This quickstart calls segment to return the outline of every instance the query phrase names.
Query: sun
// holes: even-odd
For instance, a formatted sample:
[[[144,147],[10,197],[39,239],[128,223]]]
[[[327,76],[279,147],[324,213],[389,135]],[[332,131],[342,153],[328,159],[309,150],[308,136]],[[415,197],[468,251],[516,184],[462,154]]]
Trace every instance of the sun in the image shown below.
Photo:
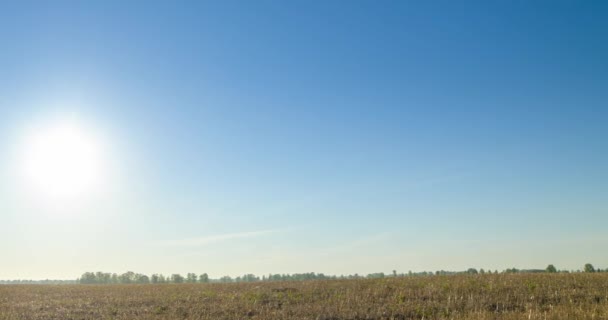
[[[71,200],[91,194],[98,188],[102,181],[104,172],[102,145],[97,137],[82,124],[72,121],[61,121],[37,128],[27,134],[22,146],[22,158],[21,163],[23,176],[28,186],[39,195],[56,199],[64,199]]]

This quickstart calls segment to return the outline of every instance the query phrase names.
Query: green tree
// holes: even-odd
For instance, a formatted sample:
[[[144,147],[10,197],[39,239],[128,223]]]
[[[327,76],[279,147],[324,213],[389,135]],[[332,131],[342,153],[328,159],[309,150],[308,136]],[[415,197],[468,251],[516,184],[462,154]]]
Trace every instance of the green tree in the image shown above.
[[[172,275],[171,276],[171,282],[176,283],[183,283],[184,281],[184,277],[182,275],[178,274],[174,274]]]
[[[135,283],[143,284],[147,284],[150,283],[150,280],[148,276],[146,275],[140,274],[136,274],[135,277]]]
[[[585,263],[584,270],[586,272],[595,272],[595,269],[592,264],[588,263],[586,265]]]
[[[96,283],[96,278],[94,273],[90,272],[86,272],[80,277],[79,282],[83,284],[91,284]]]
[[[247,282],[254,282],[259,281],[259,278],[256,276],[252,274],[247,274],[241,277],[242,281]]]
[[[546,272],[551,273],[556,273],[557,271],[556,267],[552,264],[549,264],[546,269]]]
[[[197,278],[198,278],[196,274],[194,273],[188,273],[186,277],[186,282],[191,283],[195,283],[197,282]]]
[[[127,271],[129,272],[124,273],[119,276],[118,277],[119,283],[133,283],[135,280],[135,273],[131,271]]]
[[[204,273],[199,276],[199,282],[203,283],[207,283],[209,282],[209,278],[207,273]]]

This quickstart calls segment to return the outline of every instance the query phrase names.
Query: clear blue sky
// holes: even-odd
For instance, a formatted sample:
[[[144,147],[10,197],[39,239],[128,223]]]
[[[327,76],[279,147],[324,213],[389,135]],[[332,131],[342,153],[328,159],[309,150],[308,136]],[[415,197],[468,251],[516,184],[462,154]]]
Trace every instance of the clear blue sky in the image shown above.
[[[543,268],[550,262],[559,268],[576,269],[589,261],[598,267],[608,267],[605,251],[608,239],[608,1],[268,1],[168,2],[140,1],[7,1],[0,3],[0,156],[0,220],[0,278],[75,278],[85,271],[208,272],[211,276],[299,272],[352,273],[478,268]],[[16,194],[10,153],[18,143],[20,129],[35,121],[70,116],[103,134],[111,146],[115,181],[111,193],[69,215],[34,210]]]

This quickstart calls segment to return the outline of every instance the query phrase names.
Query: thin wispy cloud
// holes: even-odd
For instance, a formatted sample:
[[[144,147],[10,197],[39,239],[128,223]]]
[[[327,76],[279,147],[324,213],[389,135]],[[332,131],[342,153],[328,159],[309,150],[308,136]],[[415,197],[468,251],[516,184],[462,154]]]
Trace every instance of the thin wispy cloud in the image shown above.
[[[276,233],[281,232],[281,230],[275,229],[270,230],[248,231],[247,232],[231,233],[190,238],[170,240],[163,241],[162,244],[168,246],[186,246],[191,247],[204,246],[215,243],[237,239],[253,238]]]

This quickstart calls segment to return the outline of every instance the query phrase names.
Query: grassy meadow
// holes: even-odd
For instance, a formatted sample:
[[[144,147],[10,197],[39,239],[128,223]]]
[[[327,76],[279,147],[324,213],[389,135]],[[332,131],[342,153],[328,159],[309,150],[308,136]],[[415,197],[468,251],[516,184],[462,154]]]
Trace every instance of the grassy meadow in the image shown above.
[[[315,320],[360,319],[608,319],[608,273],[576,273],[572,274],[508,274],[407,277],[361,280],[331,280],[323,281],[210,284],[113,285],[0,285],[0,319],[311,319]]]

